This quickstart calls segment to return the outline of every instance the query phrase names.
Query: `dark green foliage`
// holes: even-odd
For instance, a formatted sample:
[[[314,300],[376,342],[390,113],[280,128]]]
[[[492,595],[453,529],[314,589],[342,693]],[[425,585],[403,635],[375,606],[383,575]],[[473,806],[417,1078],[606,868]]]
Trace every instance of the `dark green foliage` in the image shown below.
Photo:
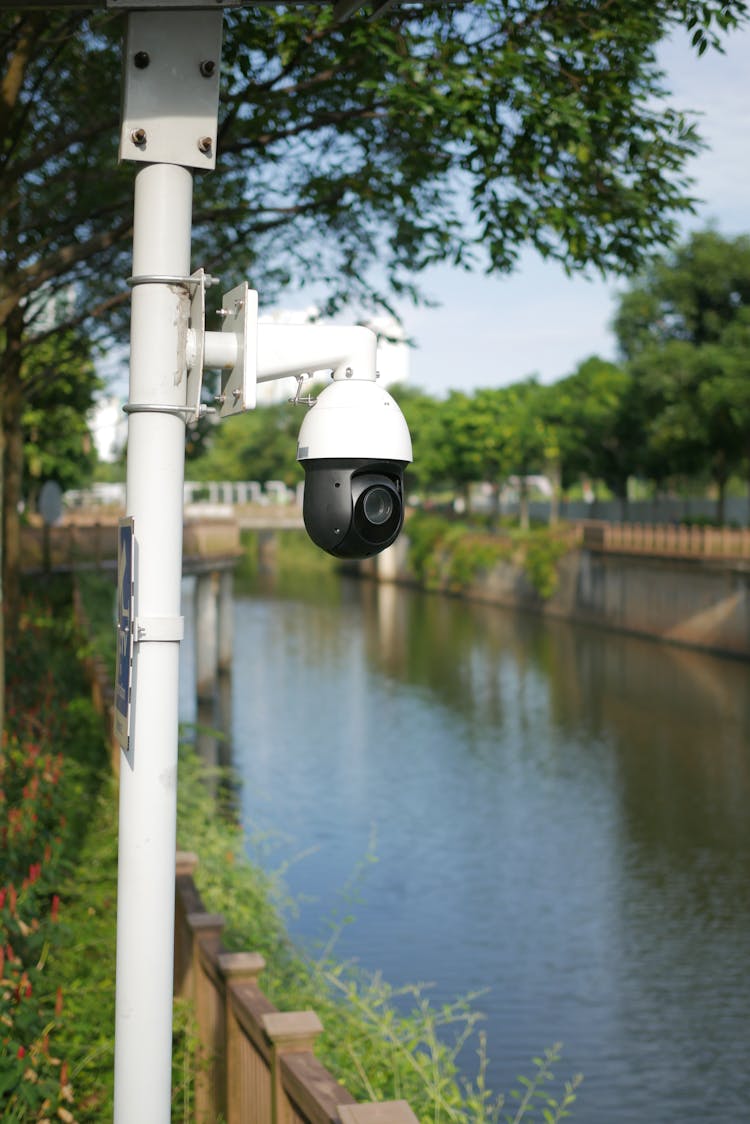
[[[717,519],[723,522],[723,498],[731,473],[750,469],[750,367],[748,344],[750,340],[750,237],[725,238],[710,230],[695,234],[669,256],[657,260],[640,283],[622,298],[615,326],[622,351],[628,359],[633,385],[632,396],[640,405],[644,439],[641,460],[648,475],[659,481],[673,476],[710,477],[718,489]]]
[[[542,600],[550,598],[557,588],[557,563],[573,547],[569,536],[542,528],[527,531],[516,528],[491,534],[466,521],[456,522],[436,515],[417,513],[410,517],[406,529],[409,542],[409,562],[414,575],[427,589],[440,589],[455,592],[465,590],[492,567],[504,562],[510,562],[522,569],[530,583]]]
[[[72,1122],[76,1102],[63,1014],[71,991],[61,970],[68,938],[68,897],[65,887],[69,864],[74,861],[88,815],[88,797],[95,794],[105,762],[101,724],[92,708],[75,652],[77,640],[71,617],[69,583],[54,583],[42,596],[37,589],[23,607],[18,643],[8,686],[7,734],[0,755],[0,848],[3,858],[0,892],[0,1116],[19,1121],[53,1118]]]
[[[91,479],[96,459],[96,453],[88,426],[88,414],[93,404],[94,393],[101,385],[95,371],[89,343],[81,333],[70,331],[29,345],[22,374],[26,402],[22,416],[26,493],[34,510],[37,491],[46,480],[55,480],[64,490],[84,486]]]

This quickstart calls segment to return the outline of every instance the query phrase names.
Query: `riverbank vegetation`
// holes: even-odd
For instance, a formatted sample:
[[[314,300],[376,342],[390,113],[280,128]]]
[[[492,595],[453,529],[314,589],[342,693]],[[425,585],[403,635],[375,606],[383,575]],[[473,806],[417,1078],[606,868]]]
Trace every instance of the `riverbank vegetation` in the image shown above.
[[[0,832],[2,855],[0,895],[0,1116],[19,1121],[53,1118],[69,1123],[78,1118],[72,1075],[78,1054],[73,1013],[78,971],[65,969],[66,950],[71,946],[71,902],[77,879],[70,877],[80,864],[91,804],[95,803],[106,778],[103,727],[90,701],[90,691],[77,656],[81,645],[73,623],[69,582],[48,583],[44,593],[29,590],[20,610],[17,644],[9,669],[6,726],[0,757]],[[94,1019],[79,1029],[89,1047],[99,1031]],[[106,947],[96,953],[106,958]]]
[[[564,529],[540,527],[524,530],[518,527],[515,520],[508,520],[506,527],[490,532],[480,523],[417,511],[410,515],[406,532],[409,542],[409,563],[414,576],[426,589],[459,592],[465,590],[481,575],[501,563],[510,563],[522,570],[529,583],[541,599],[546,600],[554,594],[558,585],[557,563],[575,545],[570,533]]]
[[[10,715],[11,729],[0,758],[5,841],[9,856],[0,893],[0,1018],[0,1113],[4,1119],[97,1122],[112,1116],[116,871],[116,784],[108,765],[101,722],[92,707],[80,660],[91,648],[74,626],[68,583],[62,582],[42,598],[37,590],[25,610]],[[181,749],[178,824],[179,844],[200,854],[196,879],[207,908],[226,915],[225,943],[231,948],[260,950],[268,961],[261,985],[281,1010],[315,1007],[326,1029],[317,1053],[334,1074],[359,1099],[408,1099],[421,1120],[479,1124],[492,1120],[559,1120],[570,1113],[579,1079],[564,1084],[556,1097],[550,1094],[558,1047],[542,1055],[507,1103],[486,1088],[479,1012],[470,998],[435,1010],[421,987],[394,990],[378,977],[368,977],[339,962],[331,948],[316,958],[291,945],[284,926],[285,895],[280,880],[248,862],[242,830],[220,811],[213,793],[222,778],[199,761],[188,744]],[[173,1077],[175,1122],[191,1120],[194,1044],[190,1008],[181,1002],[176,1008]],[[90,574],[82,583],[85,605],[99,646],[111,648],[111,584]],[[473,1042],[481,1060],[473,1080],[464,1080],[458,1066]]]

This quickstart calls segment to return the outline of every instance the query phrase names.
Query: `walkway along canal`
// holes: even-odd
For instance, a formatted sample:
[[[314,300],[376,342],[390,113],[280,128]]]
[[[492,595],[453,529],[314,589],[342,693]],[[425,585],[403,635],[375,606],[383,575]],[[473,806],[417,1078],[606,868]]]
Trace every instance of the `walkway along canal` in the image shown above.
[[[301,577],[294,582],[268,579],[234,603],[235,659],[229,709],[234,762],[242,781],[240,812],[249,829],[269,829],[275,842],[257,852],[270,868],[290,861],[286,880],[300,907],[289,923],[293,936],[311,945],[329,939],[329,919],[354,916],[338,933],[337,953],[399,984],[429,981],[434,1003],[480,990],[476,1003],[486,1014],[490,1082],[499,1092],[530,1070],[530,1058],[558,1039],[566,1044],[560,1074],[586,1074],[572,1117],[583,1124],[717,1124],[746,1118],[750,1092],[746,1055],[750,1032],[750,816],[750,665],[629,636],[375,583]],[[184,644],[182,717],[195,718],[193,652]],[[349,896],[345,890],[361,862],[365,868]],[[476,1072],[475,1057],[466,1055],[467,1073]],[[364,863],[371,847],[378,862]]]

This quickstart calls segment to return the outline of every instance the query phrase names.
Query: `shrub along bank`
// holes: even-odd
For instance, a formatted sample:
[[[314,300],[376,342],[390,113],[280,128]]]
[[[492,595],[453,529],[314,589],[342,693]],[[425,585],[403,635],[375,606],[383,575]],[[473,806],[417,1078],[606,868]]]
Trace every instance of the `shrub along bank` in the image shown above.
[[[76,1119],[71,1072],[75,1053],[65,1029],[69,1026],[73,975],[63,969],[64,952],[71,939],[68,880],[79,859],[81,838],[85,834],[90,804],[105,776],[101,721],[92,708],[90,693],[76,656],[78,640],[73,625],[69,583],[49,583],[42,598],[36,590],[21,607],[19,635],[8,668],[6,723],[0,758],[0,1117],[10,1120]]]
[[[511,563],[521,570],[542,601],[551,598],[558,586],[558,562],[574,545],[568,529],[542,527],[522,530],[511,523],[491,532],[480,523],[450,520],[443,516],[415,511],[408,520],[409,564],[417,581],[427,589],[460,592],[467,589],[481,575],[502,562]]]
[[[20,686],[11,703],[12,738],[7,738],[2,755],[4,825],[13,830],[14,861],[3,866],[5,896],[0,914],[4,962],[0,998],[3,1029],[0,1041],[0,1113],[7,1120],[101,1121],[112,1117],[116,873],[116,785],[109,771],[101,726],[88,701],[78,658],[88,653],[73,628],[68,590],[61,589],[56,599],[27,611],[23,657],[19,648]],[[315,1008],[326,1029],[318,1048],[319,1057],[359,1100],[407,1098],[422,1121],[558,1120],[569,1113],[577,1082],[566,1083],[556,1100],[548,1094],[555,1049],[536,1061],[534,1077],[520,1080],[512,1108],[485,1087],[483,1059],[472,1081],[461,1078],[457,1057],[473,1035],[483,1058],[478,1012],[468,1000],[434,1010],[417,987],[400,991],[337,962],[330,949],[316,960],[290,944],[283,922],[284,896],[282,884],[246,860],[244,835],[211,795],[224,781],[186,746],[180,752],[178,843],[201,856],[196,879],[207,909],[223,913],[228,923],[222,938],[229,948],[261,951],[268,963],[260,984],[280,1009]],[[178,1004],[175,1021],[173,1120],[191,1120],[194,1044],[190,1010]],[[99,644],[112,648],[111,584],[87,577],[83,593]]]

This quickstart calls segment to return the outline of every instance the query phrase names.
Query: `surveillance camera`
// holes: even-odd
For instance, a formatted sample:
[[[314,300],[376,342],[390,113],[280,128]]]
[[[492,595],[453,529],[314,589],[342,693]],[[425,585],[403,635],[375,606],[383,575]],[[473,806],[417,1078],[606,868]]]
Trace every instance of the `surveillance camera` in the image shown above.
[[[404,468],[412,459],[411,441],[403,414],[393,398],[371,380],[334,381],[320,395],[305,417],[299,435],[297,458],[305,469],[303,516],[308,535],[319,546],[336,557],[360,559],[377,554],[395,541],[402,527],[404,514]]]

